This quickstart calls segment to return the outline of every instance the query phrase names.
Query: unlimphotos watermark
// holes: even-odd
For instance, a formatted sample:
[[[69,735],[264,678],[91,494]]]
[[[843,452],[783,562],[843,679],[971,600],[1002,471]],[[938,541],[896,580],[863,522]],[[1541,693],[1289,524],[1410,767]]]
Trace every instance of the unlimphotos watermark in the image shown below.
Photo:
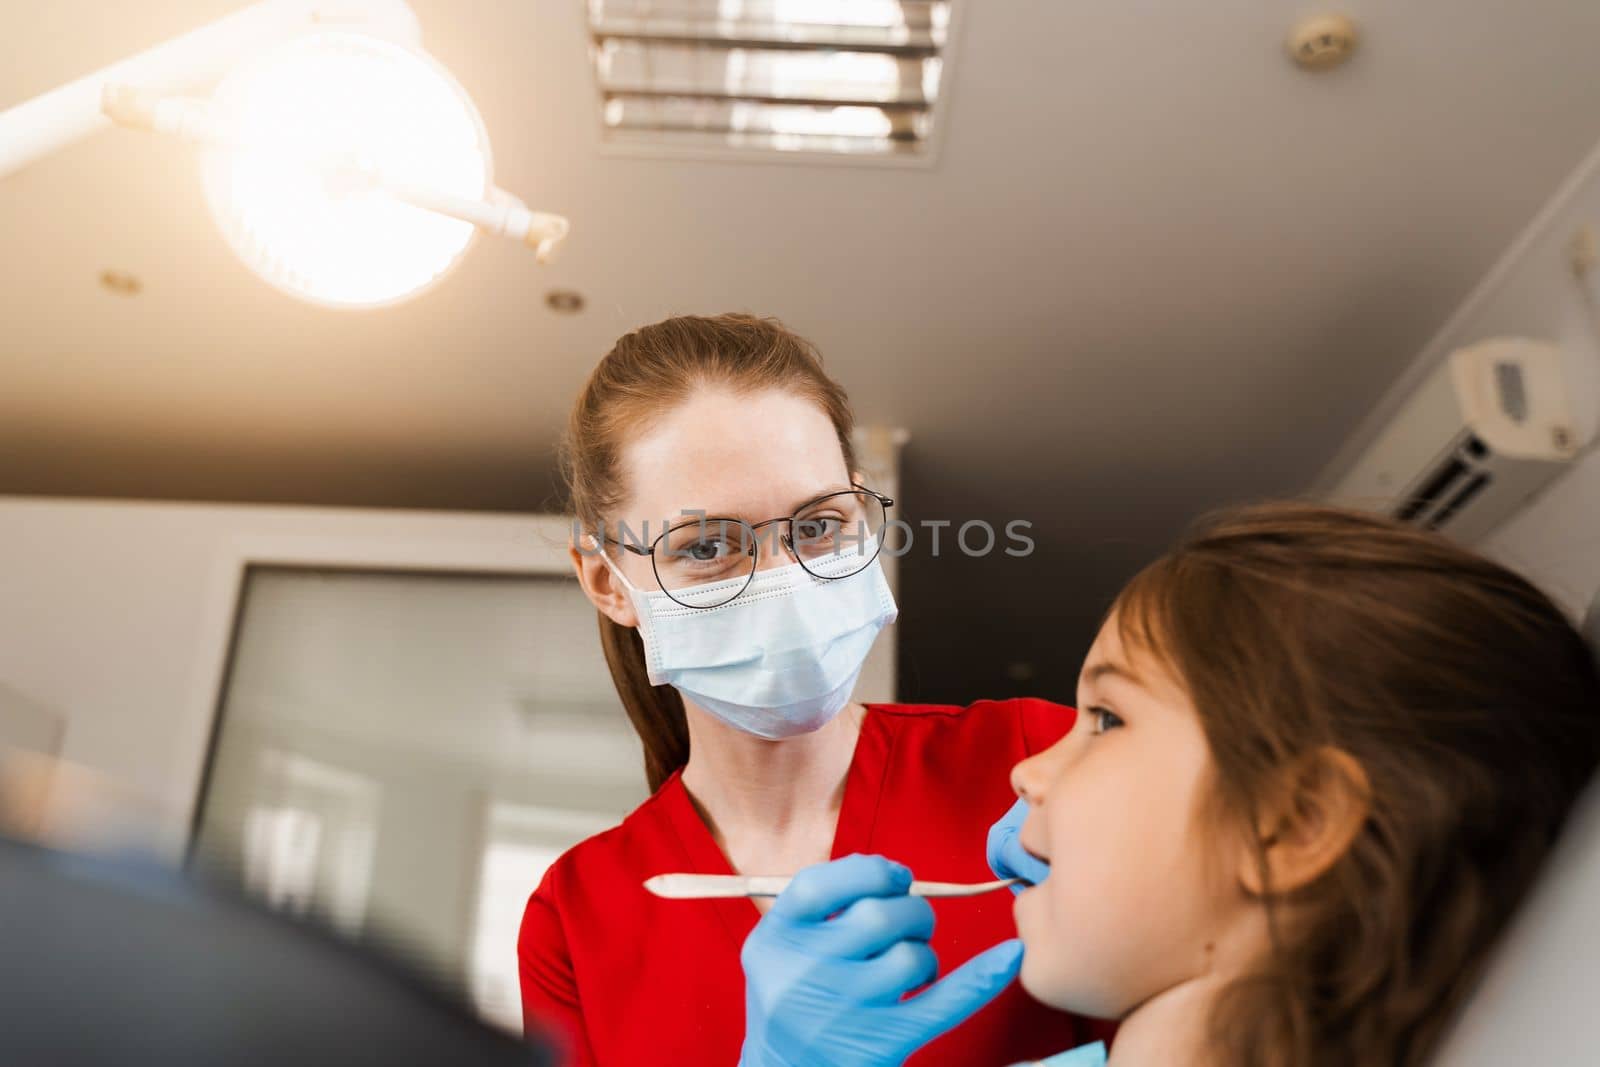
[[[981,559],[998,551],[1012,558],[1030,557],[1035,547],[1030,520],[1013,519],[999,529],[987,520],[975,519],[957,523],[947,519],[925,519],[912,523],[898,518],[888,519],[879,530],[870,530],[863,524],[831,524],[818,520],[763,524],[758,528],[736,520],[712,518],[699,511],[682,511],[678,520],[643,521],[637,528],[623,520],[609,530],[603,522],[596,529],[586,530],[574,519],[572,542],[582,556],[598,555],[606,543],[627,547],[639,554],[696,559],[709,547],[725,549],[736,547],[742,553],[787,550],[866,555],[876,550],[892,558],[901,558],[916,550],[920,532],[927,540],[929,556],[937,558],[952,545],[964,556]],[[788,532],[788,543],[776,541]]]

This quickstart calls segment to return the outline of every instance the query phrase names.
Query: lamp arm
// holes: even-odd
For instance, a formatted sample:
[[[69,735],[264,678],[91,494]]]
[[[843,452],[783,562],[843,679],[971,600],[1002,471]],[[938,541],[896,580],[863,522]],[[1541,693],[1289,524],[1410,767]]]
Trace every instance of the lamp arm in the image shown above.
[[[556,247],[570,232],[570,221],[562,215],[532,211],[515,196],[501,189],[494,189],[487,200],[464,198],[429,189],[387,180],[380,177],[377,184],[388,194],[409,204],[471,223],[482,231],[519,241],[535,249],[536,259],[541,263],[549,263]]]
[[[210,87],[228,70],[253,55],[313,28],[347,28],[413,46],[420,42],[420,25],[405,0],[265,0],[0,113],[0,180],[108,126],[108,119],[102,110],[102,99],[107,85],[134,84],[156,91],[193,91]]]
[[[502,189],[492,189],[487,199],[464,197],[389,178],[380,171],[353,158],[319,160],[306,157],[304,165],[321,171],[327,180],[340,182],[352,189],[379,190],[407,204],[470,223],[482,231],[516,240],[534,248],[538,262],[549,263],[557,246],[570,232],[570,222],[563,216],[530,210],[520,199]],[[168,94],[139,87],[109,84],[104,89],[102,106],[106,117],[123,126],[171,135],[208,148],[241,149],[249,146],[221,119],[209,101]]]

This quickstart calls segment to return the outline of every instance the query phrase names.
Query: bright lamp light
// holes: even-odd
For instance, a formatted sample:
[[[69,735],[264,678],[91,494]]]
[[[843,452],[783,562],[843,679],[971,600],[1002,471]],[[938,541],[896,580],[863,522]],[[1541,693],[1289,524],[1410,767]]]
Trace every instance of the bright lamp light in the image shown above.
[[[112,122],[180,137],[201,146],[204,189],[210,210],[235,253],[256,273],[286,293],[328,307],[372,307],[394,303],[424,292],[456,266],[479,230],[525,242],[545,261],[570,230],[566,218],[532,210],[493,184],[490,145],[481,118],[466,92],[442,66],[416,47],[417,23],[405,0],[264,0],[205,27],[0,113],[0,179]],[[210,97],[191,95],[194,89],[213,86]]]
[[[212,116],[227,132],[229,143],[204,150],[203,182],[212,214],[239,258],[271,284],[310,301],[337,306],[370,306],[391,303],[417,294],[444,276],[460,259],[476,234],[473,224],[406,203],[362,175],[381,174],[383,181],[425,188],[464,199],[483,200],[492,190],[490,149],[480,117],[466,93],[440,65],[419,52],[359,34],[334,32],[309,35],[273,50],[226,77],[213,97]]]

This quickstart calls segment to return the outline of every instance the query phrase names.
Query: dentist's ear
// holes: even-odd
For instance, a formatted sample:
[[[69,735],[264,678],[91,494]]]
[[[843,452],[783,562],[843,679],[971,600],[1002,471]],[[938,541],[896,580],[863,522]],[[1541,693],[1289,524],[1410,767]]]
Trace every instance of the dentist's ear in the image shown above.
[[[629,592],[603,556],[604,548],[591,533],[582,533],[569,546],[569,553],[578,580],[585,594],[600,612],[620,626],[637,627],[638,619]]]
[[[1294,892],[1321,877],[1346,855],[1370,814],[1370,782],[1362,766],[1350,753],[1325,745],[1300,760],[1285,773],[1273,798],[1262,806],[1255,829],[1259,848],[1243,848],[1239,876],[1243,888],[1253,896]]]

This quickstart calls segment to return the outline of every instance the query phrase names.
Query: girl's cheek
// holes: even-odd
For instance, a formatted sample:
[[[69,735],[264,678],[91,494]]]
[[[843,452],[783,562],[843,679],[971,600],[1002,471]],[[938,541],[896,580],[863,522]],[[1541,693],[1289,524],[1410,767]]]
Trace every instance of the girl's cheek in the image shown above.
[[[1111,887],[1101,886],[1100,869],[1107,845],[1093,808],[1084,803],[1078,803],[1069,791],[1041,812],[1044,841],[1038,847],[1024,842],[1031,850],[1050,859],[1052,873],[1043,887],[1050,895],[1054,922],[1065,925],[1072,923],[1091,911],[1094,900]]]

